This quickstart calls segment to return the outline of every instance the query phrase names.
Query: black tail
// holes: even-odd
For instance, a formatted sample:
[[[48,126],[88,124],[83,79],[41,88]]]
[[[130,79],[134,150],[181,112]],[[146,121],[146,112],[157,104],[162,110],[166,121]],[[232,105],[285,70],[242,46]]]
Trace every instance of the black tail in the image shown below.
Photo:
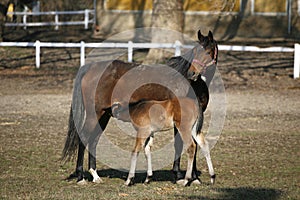
[[[201,106],[199,106],[199,112],[197,120],[194,125],[192,132],[192,136],[194,140],[195,140],[198,145],[200,145],[200,141],[202,132],[201,132],[203,124],[203,116],[204,118],[203,112]]]
[[[203,111],[202,106],[199,105],[198,115],[197,124],[196,130],[197,134],[200,134],[203,126],[204,116],[204,115]]]
[[[71,106],[69,118],[69,122],[67,138],[66,137],[65,145],[63,150],[61,159],[64,160],[68,160],[68,161],[72,159],[76,153],[78,148],[79,142],[79,136],[74,122],[73,115],[72,106]]]
[[[90,65],[87,65],[80,68],[77,75],[74,86],[72,101],[71,110],[70,109],[69,121],[68,132],[61,158],[63,160],[70,160],[73,158],[77,151],[80,139],[79,136],[78,131],[81,131],[83,127],[85,120],[85,107],[83,102],[82,91],[81,82],[83,77],[86,73],[90,67]]]

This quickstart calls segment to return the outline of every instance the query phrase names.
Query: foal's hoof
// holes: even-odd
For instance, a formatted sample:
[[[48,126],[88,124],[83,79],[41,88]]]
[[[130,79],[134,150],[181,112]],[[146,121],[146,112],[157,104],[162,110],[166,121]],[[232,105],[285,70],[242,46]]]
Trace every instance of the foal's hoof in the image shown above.
[[[153,176],[147,176],[146,181],[145,179],[144,184],[149,184],[152,180]]]
[[[134,178],[128,178],[125,183],[126,186],[130,186],[134,185]]]
[[[79,185],[85,185],[89,183],[84,179],[81,180],[76,183]]]
[[[211,178],[211,184],[213,185],[215,183],[216,175],[212,175]]]
[[[177,180],[176,183],[176,184],[185,186],[189,186],[189,181],[185,179],[179,179],[181,180]]]

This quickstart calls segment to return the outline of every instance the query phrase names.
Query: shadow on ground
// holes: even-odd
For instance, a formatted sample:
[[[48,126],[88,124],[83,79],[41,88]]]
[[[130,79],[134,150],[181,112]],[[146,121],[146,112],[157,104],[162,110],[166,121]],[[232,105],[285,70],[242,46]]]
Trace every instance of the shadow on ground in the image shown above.
[[[186,195],[178,196],[179,199],[184,198],[184,199],[193,200],[210,200],[214,199],[219,200],[262,200],[260,199],[269,200],[275,200],[280,198],[283,192],[282,191],[269,188],[261,188],[244,187],[240,187],[236,188],[223,188],[213,189],[216,193],[220,193],[216,199],[214,194],[214,198],[205,197],[197,196],[192,196]]]
[[[129,172],[125,172],[125,170],[106,169],[105,169],[103,170],[98,170],[97,172],[100,177],[116,178],[121,179],[125,181],[127,179],[128,173]],[[153,172],[153,177],[152,181],[156,182],[165,181],[174,182],[174,179],[173,174],[171,170],[159,170]],[[142,183],[145,181],[146,177],[146,173],[145,172],[143,173],[136,173],[135,178],[135,183]],[[91,178],[90,176],[89,178]]]

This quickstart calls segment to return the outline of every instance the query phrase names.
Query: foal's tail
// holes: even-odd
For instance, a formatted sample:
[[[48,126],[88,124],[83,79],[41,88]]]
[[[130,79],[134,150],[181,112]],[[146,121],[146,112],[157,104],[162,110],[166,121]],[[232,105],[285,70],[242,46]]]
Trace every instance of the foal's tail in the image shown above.
[[[79,144],[80,139],[79,136],[78,131],[81,131],[83,127],[85,120],[85,107],[83,102],[82,91],[81,82],[83,77],[86,73],[90,67],[89,64],[88,66],[84,66],[79,69],[75,82],[74,87],[72,101],[69,118],[68,132],[67,135],[64,148],[63,150],[61,159],[64,160],[70,160],[73,158],[77,151]]]
[[[201,142],[205,141],[204,140],[204,136],[202,132],[201,132],[203,124],[203,118],[204,118],[202,109],[200,106],[197,119],[193,126],[192,132],[192,136],[194,140],[195,140],[198,145],[202,144]]]

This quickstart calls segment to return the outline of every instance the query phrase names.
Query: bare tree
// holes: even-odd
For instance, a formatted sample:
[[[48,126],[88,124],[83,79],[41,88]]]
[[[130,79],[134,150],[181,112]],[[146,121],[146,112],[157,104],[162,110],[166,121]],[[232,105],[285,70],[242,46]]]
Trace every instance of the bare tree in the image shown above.
[[[153,0],[152,19],[151,25],[152,29],[152,43],[170,43],[176,40],[182,41],[181,34],[177,34],[183,32],[184,17],[183,8],[183,0]],[[155,63],[160,62],[164,59],[165,55],[164,51],[160,49],[150,49],[150,50],[144,62],[147,63]],[[159,28],[167,29],[173,31],[164,31],[162,32]]]

